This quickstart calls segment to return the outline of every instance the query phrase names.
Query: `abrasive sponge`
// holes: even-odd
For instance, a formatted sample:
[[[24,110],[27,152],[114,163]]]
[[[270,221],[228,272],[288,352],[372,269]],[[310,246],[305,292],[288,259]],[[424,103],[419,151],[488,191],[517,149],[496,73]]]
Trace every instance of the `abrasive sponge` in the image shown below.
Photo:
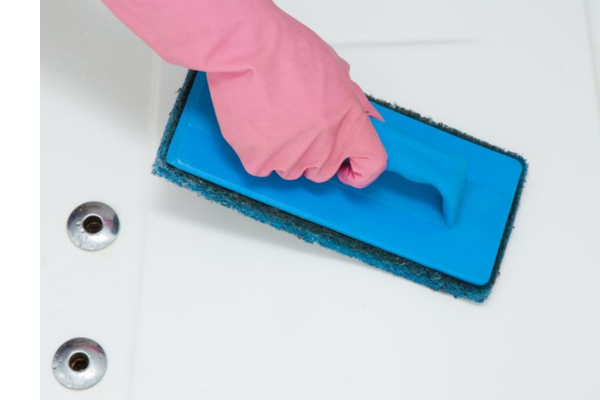
[[[370,97],[371,101],[388,109],[452,135],[517,160],[522,168],[503,231],[500,244],[487,283],[480,285],[473,284],[441,272],[351,237],[264,203],[180,169],[168,162],[168,152],[198,72],[190,71],[180,91],[170,117],[153,166],[153,173],[209,199],[239,212],[254,219],[290,233],[310,243],[317,243],[322,246],[361,260],[368,264],[406,278],[436,290],[448,293],[456,297],[464,298],[477,302],[482,302],[488,297],[495,282],[507,243],[512,230],[527,171],[527,164],[524,158],[517,154],[509,152],[465,134],[457,130],[390,103]]]

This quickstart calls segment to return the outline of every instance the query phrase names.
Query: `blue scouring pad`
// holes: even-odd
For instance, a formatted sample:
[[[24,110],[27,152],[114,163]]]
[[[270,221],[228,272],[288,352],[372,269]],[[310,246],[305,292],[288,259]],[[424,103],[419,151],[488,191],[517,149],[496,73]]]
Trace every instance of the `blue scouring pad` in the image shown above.
[[[166,128],[153,169],[153,173],[252,218],[293,234],[300,238],[361,260],[368,264],[453,296],[483,303],[495,282],[514,222],[527,171],[527,164],[523,157],[506,151],[395,105],[373,98],[369,98],[387,122],[372,121],[388,153],[388,170],[371,186],[359,190],[343,185],[335,179],[320,185],[306,180],[286,181],[276,176],[257,178],[246,173],[234,152],[221,136],[204,73],[190,71],[180,91]]]

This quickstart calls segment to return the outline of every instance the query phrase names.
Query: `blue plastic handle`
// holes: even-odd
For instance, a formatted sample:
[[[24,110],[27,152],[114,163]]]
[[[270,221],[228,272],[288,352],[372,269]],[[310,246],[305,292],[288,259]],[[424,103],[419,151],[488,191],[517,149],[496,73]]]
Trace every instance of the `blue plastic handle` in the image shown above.
[[[244,200],[231,197],[228,191],[232,191],[305,220],[475,285],[486,285],[492,275],[514,200],[524,172],[521,161],[489,149],[385,107],[372,103],[386,122],[373,119],[372,123],[388,152],[389,171],[366,188],[355,189],[334,179],[320,184],[304,179],[287,181],[274,174],[264,178],[253,177],[246,172],[234,151],[223,138],[214,110],[205,74],[198,72],[185,103],[176,103],[175,116],[184,104],[174,136],[170,136],[171,124],[162,143],[169,148],[165,159],[176,171],[162,164],[162,157],[157,161],[155,173],[207,197],[237,208],[244,214],[289,231],[300,232],[299,226],[289,220],[283,222],[267,208],[260,205],[249,207]],[[328,247],[356,256],[355,249],[345,250],[343,244],[327,235],[315,236],[307,236]],[[373,257],[363,255],[362,259],[370,263]],[[209,182],[227,190],[215,190]],[[187,79],[184,94],[192,81]],[[422,183],[412,185],[408,179]],[[192,180],[192,176],[200,177],[201,181]],[[406,178],[397,180],[397,173]]]
[[[443,200],[443,214],[446,225],[451,228],[456,224],[467,186],[467,161],[463,158],[437,149],[421,141],[408,133],[396,130],[378,129],[379,137],[390,155],[388,159],[387,171],[397,173],[409,180],[419,183],[431,185],[439,191]]]

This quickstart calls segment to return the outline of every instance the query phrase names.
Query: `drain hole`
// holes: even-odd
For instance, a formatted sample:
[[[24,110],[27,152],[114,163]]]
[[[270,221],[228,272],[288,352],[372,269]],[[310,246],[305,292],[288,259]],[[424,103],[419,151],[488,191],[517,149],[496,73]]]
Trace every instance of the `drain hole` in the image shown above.
[[[95,215],[91,215],[87,217],[86,217],[83,222],[83,228],[87,233],[91,234],[95,234],[101,231],[103,227],[103,222],[101,218]]]
[[[70,357],[69,362],[69,366],[72,370],[76,372],[80,372],[86,369],[89,365],[89,358],[85,353],[77,352],[79,353],[75,353]]]

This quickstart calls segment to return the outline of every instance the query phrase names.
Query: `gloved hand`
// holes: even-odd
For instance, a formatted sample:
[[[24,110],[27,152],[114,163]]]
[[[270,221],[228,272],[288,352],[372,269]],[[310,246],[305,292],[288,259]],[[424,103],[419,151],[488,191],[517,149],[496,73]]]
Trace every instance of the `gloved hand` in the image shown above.
[[[387,155],[368,117],[382,118],[349,76],[349,65],[315,33],[278,8],[271,0],[102,0],[116,15],[167,62],[206,72],[217,118],[224,137],[236,152],[246,170],[254,176],[268,176],[273,170],[285,179],[297,179],[303,175],[316,182],[326,181],[336,173],[342,182],[358,188],[365,187],[378,177],[386,167]]]

